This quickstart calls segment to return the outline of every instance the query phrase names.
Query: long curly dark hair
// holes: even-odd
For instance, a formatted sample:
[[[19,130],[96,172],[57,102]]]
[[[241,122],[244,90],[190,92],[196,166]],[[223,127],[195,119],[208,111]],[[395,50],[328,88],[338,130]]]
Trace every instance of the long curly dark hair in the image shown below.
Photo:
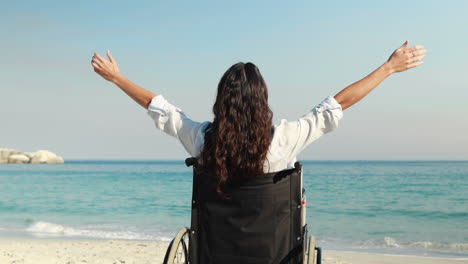
[[[200,164],[198,169],[212,178],[219,194],[223,194],[231,183],[237,183],[263,174],[263,167],[271,141],[273,132],[272,127],[272,120],[273,114],[268,104],[268,93],[266,84],[257,67],[252,63],[237,63],[230,67],[222,77],[218,85],[216,101],[213,107],[214,121],[206,128],[204,139],[204,146],[200,156]]]

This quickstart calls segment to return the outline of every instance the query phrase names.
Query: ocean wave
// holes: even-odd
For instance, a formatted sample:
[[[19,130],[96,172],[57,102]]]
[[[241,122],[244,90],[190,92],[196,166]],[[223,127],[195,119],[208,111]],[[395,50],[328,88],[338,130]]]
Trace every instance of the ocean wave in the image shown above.
[[[401,241],[389,236],[378,239],[359,240],[330,237],[318,237],[317,244],[324,248],[332,250],[356,251],[376,253],[403,254],[446,257],[448,256],[468,257],[468,243],[449,243],[429,241]]]
[[[146,240],[165,241],[170,241],[171,237],[152,235],[130,231],[114,230],[101,230],[96,227],[89,228],[79,228],[66,226],[58,224],[41,221],[35,222],[25,229],[25,231],[39,237],[80,237],[104,239]],[[446,243],[426,241],[407,242],[398,240],[388,236],[381,239],[360,241],[354,241],[350,243],[340,239],[328,238],[319,239],[328,244],[345,244],[361,247],[369,248],[379,247],[401,249],[426,249],[430,250],[459,252],[464,254],[468,253],[468,243]],[[0,227],[0,230],[7,230],[5,229]],[[113,227],[112,229],[117,229],[117,227]]]
[[[394,238],[389,237],[385,237],[384,240],[384,242],[385,246],[392,247],[400,248],[401,247]]]
[[[395,239],[390,237],[384,237],[383,243],[386,247],[403,248],[429,249],[438,250],[444,250],[464,252],[468,252],[468,243],[436,243],[427,241],[411,242],[399,242]]]
[[[426,210],[394,209],[375,207],[364,209],[348,209],[338,210],[330,208],[316,208],[312,209],[312,212],[317,213],[323,213],[335,215],[357,216],[370,217],[372,218],[377,217],[391,216],[412,217],[422,217],[430,219],[464,219],[468,216],[468,212],[462,211],[448,212],[444,211],[432,210]]]
[[[69,227],[58,224],[51,223],[45,222],[39,221],[41,222],[36,222],[24,230],[27,232],[31,233],[36,236],[43,237],[84,237],[88,238],[109,239],[139,240],[149,240],[166,241],[170,241],[170,238],[166,237],[162,237],[145,234],[129,231],[109,231],[89,229],[85,229]]]

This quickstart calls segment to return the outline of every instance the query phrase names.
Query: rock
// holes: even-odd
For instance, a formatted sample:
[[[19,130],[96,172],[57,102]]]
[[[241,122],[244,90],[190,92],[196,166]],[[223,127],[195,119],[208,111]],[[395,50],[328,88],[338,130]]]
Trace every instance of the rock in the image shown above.
[[[38,164],[42,163],[51,164],[60,164],[65,162],[62,158],[51,152],[46,150],[42,150],[35,152],[24,152],[26,153],[19,152],[13,149],[4,149],[0,148],[0,164],[5,163],[31,163]]]
[[[4,149],[0,148],[0,163],[7,163],[8,161],[8,157],[15,154],[18,154],[19,152],[13,149]]]
[[[43,163],[52,164],[59,164],[64,163],[64,159],[58,156],[54,153],[50,152],[46,150],[39,150],[32,156],[31,161],[30,163],[35,164],[45,164]]]
[[[27,156],[23,154],[14,154],[9,156],[7,162],[10,163],[28,163],[30,162],[30,158]]]
[[[21,154],[28,156],[30,159],[35,155],[35,152],[25,152]]]

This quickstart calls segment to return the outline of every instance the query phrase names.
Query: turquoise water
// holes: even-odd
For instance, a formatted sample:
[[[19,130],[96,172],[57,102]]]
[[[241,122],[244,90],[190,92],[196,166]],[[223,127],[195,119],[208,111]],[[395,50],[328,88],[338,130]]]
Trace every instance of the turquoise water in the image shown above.
[[[319,245],[326,249],[468,258],[468,162],[455,161],[304,161],[304,180],[308,203],[307,220],[313,234],[317,237]],[[180,227],[189,226],[192,171],[184,165],[183,161],[74,161],[61,165],[36,165],[0,164],[0,236],[59,237],[109,239],[159,240],[168,241]]]

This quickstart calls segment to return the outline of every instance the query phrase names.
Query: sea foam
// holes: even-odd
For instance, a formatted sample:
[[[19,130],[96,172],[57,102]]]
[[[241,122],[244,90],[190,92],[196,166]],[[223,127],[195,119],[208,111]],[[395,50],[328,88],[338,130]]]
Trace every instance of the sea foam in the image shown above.
[[[388,247],[399,248],[412,248],[419,249],[423,248],[426,249],[447,250],[463,252],[468,252],[468,243],[436,243],[427,241],[411,242],[399,242],[395,239],[391,237],[385,237],[383,241],[384,241],[384,246]]]
[[[41,237],[84,237],[88,238],[109,239],[141,240],[149,240],[166,241],[170,241],[170,239],[166,237],[161,237],[145,234],[129,231],[110,231],[87,229],[69,227],[58,224],[40,221],[33,224],[24,230],[36,236]]]

